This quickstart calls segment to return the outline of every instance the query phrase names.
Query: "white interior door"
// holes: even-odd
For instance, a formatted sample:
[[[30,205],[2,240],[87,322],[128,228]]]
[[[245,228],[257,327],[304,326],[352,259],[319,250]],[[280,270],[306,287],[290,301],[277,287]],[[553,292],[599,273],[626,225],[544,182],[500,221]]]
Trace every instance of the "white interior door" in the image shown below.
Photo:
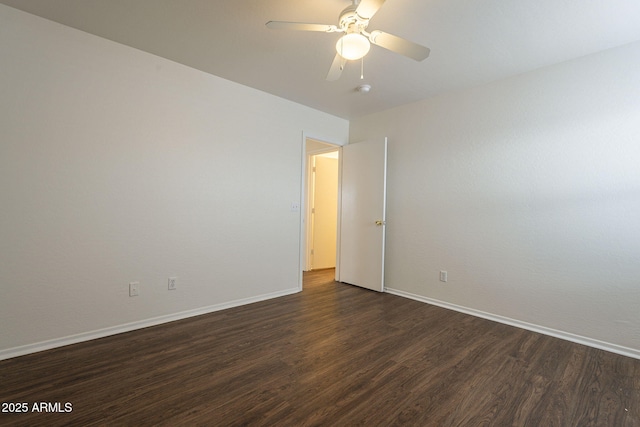
[[[385,236],[387,139],[362,142],[347,145],[342,148],[341,160],[342,164],[339,248],[339,261],[336,273],[336,280],[381,292],[384,290],[384,258]]]

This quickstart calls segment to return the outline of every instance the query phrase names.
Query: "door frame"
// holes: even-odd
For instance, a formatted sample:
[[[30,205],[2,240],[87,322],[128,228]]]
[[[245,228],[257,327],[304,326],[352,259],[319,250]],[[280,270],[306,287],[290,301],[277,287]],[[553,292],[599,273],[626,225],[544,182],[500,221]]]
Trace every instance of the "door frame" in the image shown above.
[[[327,141],[308,135],[303,132],[301,144],[301,166],[300,211],[299,256],[298,270],[299,272],[298,287],[300,291],[303,289],[303,273],[306,269],[308,262],[306,254],[308,234],[308,223],[310,215],[309,208],[309,179],[310,169],[308,166],[310,155],[322,154],[324,152],[332,152],[338,150],[339,154],[338,175],[338,201],[337,224],[336,255],[336,276],[339,270],[340,244],[340,230],[341,200],[342,148],[342,144]],[[313,150],[309,153],[307,153],[306,145],[308,140],[313,140],[331,146],[325,149]]]
[[[338,152],[338,204],[340,200],[339,185],[340,187],[340,156],[342,147],[338,146],[333,146],[315,150],[307,151],[306,182],[307,180],[306,188],[305,211],[304,215],[306,223],[305,228],[304,261],[303,260],[304,271],[310,271],[312,266],[311,259],[311,248],[313,233],[312,219],[314,218],[313,207],[315,195],[315,187],[316,183],[314,177],[314,172],[311,166],[312,159],[316,156],[321,154]],[[336,251],[338,248],[338,243],[336,238]],[[339,209],[335,213],[339,216]],[[310,197],[313,192],[314,198]],[[340,219],[337,215],[336,221]]]

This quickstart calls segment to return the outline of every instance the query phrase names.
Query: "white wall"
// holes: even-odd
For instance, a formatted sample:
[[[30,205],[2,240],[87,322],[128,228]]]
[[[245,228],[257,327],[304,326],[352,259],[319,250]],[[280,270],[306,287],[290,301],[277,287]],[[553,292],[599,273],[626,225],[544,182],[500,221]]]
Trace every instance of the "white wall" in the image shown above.
[[[301,200],[303,134],[338,143],[347,142],[349,122],[311,109],[67,27],[0,5],[0,201],[0,358],[249,301],[297,291],[299,275],[300,213],[291,212],[291,202]],[[128,283],[140,280],[141,296],[129,298]],[[167,291],[167,277],[178,276],[178,290]]]
[[[640,42],[487,85],[408,105],[351,121],[350,141],[389,136],[387,247],[386,284],[397,293],[624,353],[640,358]],[[439,270],[448,270],[448,283],[438,281]]]

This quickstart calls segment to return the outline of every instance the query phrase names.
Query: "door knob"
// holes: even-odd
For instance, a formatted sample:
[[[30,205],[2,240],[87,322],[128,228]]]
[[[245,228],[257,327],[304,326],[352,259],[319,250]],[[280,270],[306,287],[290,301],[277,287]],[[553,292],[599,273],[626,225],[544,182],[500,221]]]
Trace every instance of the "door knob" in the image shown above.
[[[374,223],[378,226],[380,226],[385,225],[385,221],[379,220],[378,220]]]

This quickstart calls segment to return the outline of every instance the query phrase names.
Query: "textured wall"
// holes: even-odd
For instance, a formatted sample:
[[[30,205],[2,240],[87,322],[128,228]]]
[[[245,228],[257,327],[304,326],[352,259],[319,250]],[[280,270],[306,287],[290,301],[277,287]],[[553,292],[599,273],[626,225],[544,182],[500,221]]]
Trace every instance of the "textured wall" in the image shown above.
[[[311,109],[67,27],[0,5],[0,198],[3,204],[0,213],[0,352],[43,342],[220,305],[296,291],[299,284],[300,212],[291,212],[291,202],[301,200],[303,134],[342,144],[348,137],[348,122]],[[141,296],[129,298],[128,283],[140,280]],[[178,276],[178,290],[167,291],[167,278]]]
[[[387,286],[408,294],[476,312],[513,319],[570,337],[573,333],[590,343],[640,355],[640,128],[640,42],[476,88],[434,98],[352,121],[350,140],[354,141],[383,136],[389,136]],[[448,283],[438,281],[440,270],[448,271]]]

